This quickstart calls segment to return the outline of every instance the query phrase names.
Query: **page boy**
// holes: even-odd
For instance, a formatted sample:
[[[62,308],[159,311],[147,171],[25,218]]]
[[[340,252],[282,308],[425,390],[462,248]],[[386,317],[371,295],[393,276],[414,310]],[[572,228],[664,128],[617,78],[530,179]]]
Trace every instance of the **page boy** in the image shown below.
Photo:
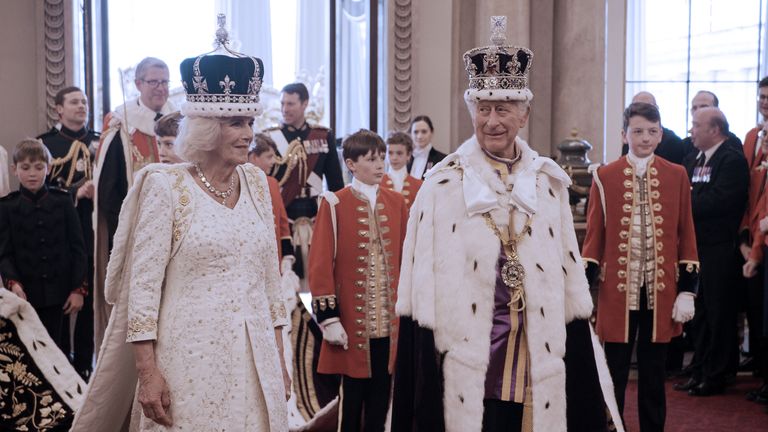
[[[19,190],[0,199],[0,274],[6,287],[18,296],[30,302],[53,340],[61,346],[61,333],[65,315],[79,311],[87,294],[84,287],[86,274],[86,256],[81,226],[70,194],[65,190],[47,186],[45,180],[51,164],[51,154],[42,142],[34,139],[24,139],[14,149],[12,170],[20,182]]]
[[[588,207],[587,231],[582,254],[590,284],[599,279],[596,332],[603,342],[608,366],[613,380],[616,399],[623,416],[625,393],[634,343],[637,339],[638,387],[638,410],[641,430],[664,430],[666,410],[665,387],[667,346],[671,338],[681,334],[683,324],[694,316],[694,298],[697,292],[699,263],[691,207],[691,187],[685,169],[653,154],[662,136],[659,110],[648,103],[633,103],[623,113],[622,141],[630,146],[628,154],[594,172]]]
[[[339,410],[339,431],[358,431],[363,417],[365,431],[383,431],[390,397],[391,377],[397,343],[398,323],[394,310],[403,240],[405,236],[408,210],[403,197],[398,193],[379,187],[384,174],[385,143],[376,133],[361,129],[343,141],[343,155],[346,165],[354,176],[351,185],[335,193],[323,194],[312,238],[309,261],[309,283],[313,298],[313,309],[323,330],[323,340],[318,366],[318,373],[342,375]]]
[[[183,161],[175,152],[174,147],[176,138],[178,134],[179,124],[183,117],[179,111],[175,111],[165,115],[156,121],[154,129],[158,144],[158,155],[161,163],[173,164],[183,162]]]
[[[412,176],[408,173],[407,164],[412,155],[413,149],[413,142],[409,134],[402,132],[392,132],[387,139],[387,151],[389,162],[389,170],[383,177],[381,185],[386,188],[402,194],[409,210],[423,181]]]

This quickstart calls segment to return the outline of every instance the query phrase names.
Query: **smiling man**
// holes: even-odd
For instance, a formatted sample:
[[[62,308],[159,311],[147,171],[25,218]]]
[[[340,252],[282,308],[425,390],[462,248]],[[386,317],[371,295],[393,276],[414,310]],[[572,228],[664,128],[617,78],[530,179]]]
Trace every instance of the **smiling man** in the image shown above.
[[[112,246],[112,240],[117,227],[119,213],[124,199],[133,180],[133,174],[146,165],[160,161],[158,146],[154,132],[154,123],[164,115],[175,111],[175,107],[168,101],[169,89],[169,71],[166,63],[157,58],[147,57],[140,61],[136,67],[134,83],[140,94],[138,98],[128,101],[106,115],[103,124],[105,128],[97,154],[97,161],[94,174],[96,215],[94,257],[95,261],[94,290],[95,339],[97,352],[109,315],[109,309],[105,303],[102,284],[106,276],[106,266]]]
[[[532,95],[527,85],[533,54],[528,48],[505,45],[506,17],[491,17],[492,45],[467,51],[463,58],[470,85],[464,95],[476,133],[436,166],[428,173],[411,210],[403,253],[396,311],[401,318],[393,402],[392,431],[509,431],[622,430],[604,357],[588,321],[593,307],[581,261],[568,200],[569,176],[549,158],[541,157],[516,135],[528,120]]]
[[[54,100],[59,122],[47,132],[38,137],[49,150],[52,156],[51,171],[47,179],[48,184],[68,190],[74,200],[79,219],[87,255],[88,272],[86,281],[89,288],[93,285],[93,226],[92,222],[94,187],[92,180],[92,152],[98,144],[99,134],[87,128],[88,112],[88,98],[78,87],[66,87],[57,93]],[[73,364],[80,375],[86,380],[90,374],[93,354],[93,316],[92,295],[86,295],[83,307],[76,316],[73,351],[74,355]],[[62,348],[68,355],[70,351],[69,325],[63,326]],[[72,320],[75,315],[70,315],[67,319]]]
[[[595,171],[589,201],[586,236],[582,253],[589,282],[599,284],[597,333],[605,345],[605,353],[614,384],[617,403],[622,414],[633,346],[637,340],[638,386],[638,404],[641,430],[663,430],[666,416],[665,387],[665,369],[667,349],[670,339],[682,333],[682,324],[693,317],[698,281],[698,261],[691,209],[690,185],[685,168],[653,154],[663,137],[659,112],[655,105],[637,102],[626,108],[623,115],[622,141],[630,147],[628,155]]]

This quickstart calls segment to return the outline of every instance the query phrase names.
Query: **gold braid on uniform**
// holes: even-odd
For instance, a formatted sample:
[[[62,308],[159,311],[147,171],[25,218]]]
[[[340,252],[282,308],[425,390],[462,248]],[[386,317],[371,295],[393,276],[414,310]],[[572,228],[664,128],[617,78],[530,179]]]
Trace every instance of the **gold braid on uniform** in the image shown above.
[[[272,174],[276,173],[279,166],[286,165],[286,169],[284,175],[278,181],[280,188],[284,185],[290,176],[293,170],[298,167],[299,171],[299,184],[303,185],[306,183],[308,175],[307,172],[307,154],[304,146],[300,139],[294,139],[289,145],[285,155],[281,157],[276,156],[276,162],[272,170]]]
[[[84,169],[85,179],[89,180],[92,179],[90,152],[87,146],[82,142],[78,140],[74,140],[67,155],[63,157],[53,159],[51,165],[52,166],[50,178],[57,178],[62,172],[66,163],[72,161],[68,175],[64,187],[70,187],[72,183],[77,166],[77,161],[82,158],[85,165]]]

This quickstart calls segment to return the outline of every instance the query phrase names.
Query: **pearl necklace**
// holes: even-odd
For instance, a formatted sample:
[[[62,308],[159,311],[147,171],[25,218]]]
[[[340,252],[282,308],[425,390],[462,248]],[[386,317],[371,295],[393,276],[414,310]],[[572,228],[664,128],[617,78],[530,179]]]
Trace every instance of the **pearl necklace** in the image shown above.
[[[195,163],[194,166],[197,174],[201,181],[207,189],[217,197],[222,199],[221,203],[225,205],[228,198],[232,195],[234,190],[235,178],[234,173],[231,177],[229,187],[226,191],[220,191],[213,186],[208,180],[201,169],[198,163]]]

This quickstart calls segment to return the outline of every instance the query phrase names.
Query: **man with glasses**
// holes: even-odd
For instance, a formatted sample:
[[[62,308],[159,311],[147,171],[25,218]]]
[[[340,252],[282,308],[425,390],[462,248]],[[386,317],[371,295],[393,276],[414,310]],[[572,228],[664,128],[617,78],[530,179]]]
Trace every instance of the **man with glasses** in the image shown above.
[[[97,160],[94,175],[96,190],[94,195],[96,214],[94,230],[95,234],[95,273],[93,295],[94,295],[95,345],[97,352],[109,317],[109,309],[104,300],[103,285],[106,274],[106,267],[112,246],[112,239],[117,228],[119,214],[122,203],[132,182],[134,173],[148,164],[159,162],[159,152],[154,131],[155,120],[177,109],[168,101],[169,91],[169,69],[165,62],[157,58],[147,57],[140,61],[135,70],[135,84],[140,94],[138,98],[128,101],[105,116],[102,139],[96,156]]]

